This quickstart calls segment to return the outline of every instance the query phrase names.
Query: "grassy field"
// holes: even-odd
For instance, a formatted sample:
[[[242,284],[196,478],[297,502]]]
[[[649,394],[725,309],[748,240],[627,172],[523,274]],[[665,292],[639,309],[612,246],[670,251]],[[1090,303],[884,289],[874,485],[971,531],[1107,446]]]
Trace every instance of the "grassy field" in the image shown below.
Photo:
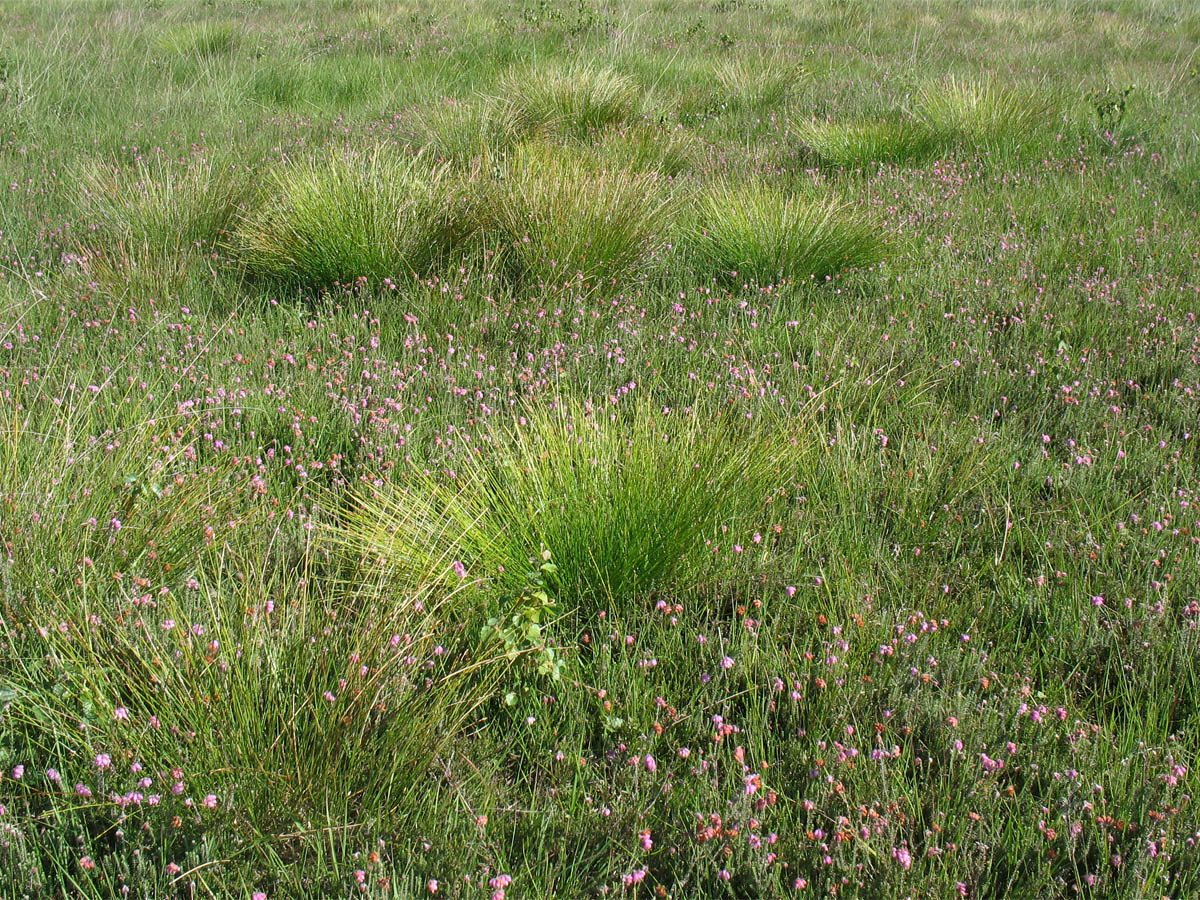
[[[1191,898],[1200,890],[1200,217],[1200,11],[1183,0],[758,0],[342,0],[0,1],[0,898],[772,898]]]

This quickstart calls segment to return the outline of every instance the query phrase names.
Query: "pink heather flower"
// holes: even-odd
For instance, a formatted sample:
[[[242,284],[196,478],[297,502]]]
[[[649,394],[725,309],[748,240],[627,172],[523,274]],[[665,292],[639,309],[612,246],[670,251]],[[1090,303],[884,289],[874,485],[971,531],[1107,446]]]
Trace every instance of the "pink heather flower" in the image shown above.
[[[727,670],[731,668],[735,665],[735,661],[732,657],[726,656],[721,659],[720,663],[721,667]]]
[[[111,758],[108,754],[100,753],[94,759],[94,763],[97,768],[103,770],[111,765]]]
[[[899,848],[893,848],[892,855],[901,865],[906,870],[910,869],[912,864],[912,857],[910,851],[904,846]]]
[[[795,890],[803,890],[807,888],[808,884],[807,880],[802,877],[798,877],[795,881],[793,886]]]
[[[498,890],[503,890],[509,886],[512,882],[512,877],[507,874],[501,874],[490,879],[488,883],[489,887]]]
[[[171,862],[165,867],[165,871],[170,875],[175,875],[182,871],[180,866],[173,862]]]
[[[796,593],[798,589],[794,586],[788,586],[785,588],[785,592],[788,597],[793,597]]]
[[[129,713],[126,707],[117,707],[114,711],[114,720],[119,721],[129,721]]]
[[[61,776],[56,769],[52,768],[46,770],[46,775],[47,779],[56,784],[61,781]]]
[[[267,900],[267,896],[265,892],[258,891],[253,893],[251,900]]]
[[[24,771],[24,765],[15,765],[12,771],[12,778],[15,780],[19,780],[23,777]]]
[[[430,894],[436,894],[438,890],[439,884],[436,879],[429,879],[426,885],[427,889]]]
[[[647,771],[653,773],[657,771],[657,763],[653,756],[647,754],[644,758],[643,763]]]
[[[81,783],[77,783],[75,786],[75,791],[78,796],[86,798],[92,796],[92,791],[85,785]]]
[[[171,619],[167,619],[162,622],[160,627],[165,631],[168,631],[172,629],[176,626],[175,620]]]
[[[79,866],[85,870],[91,870],[95,868],[95,863],[90,856],[85,856],[80,859]]]
[[[622,880],[624,885],[627,887],[640,883],[645,878],[646,872],[646,868],[641,868],[623,876]]]
[[[718,873],[718,877],[723,881],[729,881],[732,877],[730,871],[723,869]]]
[[[210,809],[216,808],[218,801],[217,795],[209,794],[204,799],[202,802],[204,806]]]
[[[452,568],[455,574],[460,578],[467,578],[467,572],[464,565],[461,561],[455,560],[452,564]]]

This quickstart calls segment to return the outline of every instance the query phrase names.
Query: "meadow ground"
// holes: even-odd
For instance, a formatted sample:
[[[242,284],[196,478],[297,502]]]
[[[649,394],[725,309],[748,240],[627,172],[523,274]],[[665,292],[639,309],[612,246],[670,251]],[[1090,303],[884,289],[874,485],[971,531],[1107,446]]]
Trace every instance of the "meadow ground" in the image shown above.
[[[1200,896],[1200,521],[1200,12],[1186,1],[636,0],[2,2],[0,6],[0,898],[642,897],[1185,898]]]

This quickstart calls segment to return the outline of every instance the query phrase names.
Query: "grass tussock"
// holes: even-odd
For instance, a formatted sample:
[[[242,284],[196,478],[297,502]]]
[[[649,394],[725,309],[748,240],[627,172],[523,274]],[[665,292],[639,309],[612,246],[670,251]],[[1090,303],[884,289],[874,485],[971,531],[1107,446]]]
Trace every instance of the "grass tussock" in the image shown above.
[[[491,446],[483,456],[464,459],[454,478],[427,477],[406,492],[363,494],[348,527],[354,545],[412,575],[439,571],[453,584],[462,576],[453,574],[446,560],[460,561],[468,574],[504,594],[512,589],[545,549],[550,551],[557,570],[548,580],[557,597],[568,604],[614,602],[623,605],[669,584],[680,588],[703,566],[705,539],[719,536],[722,526],[745,525],[792,476],[803,444],[781,433],[734,436],[735,424],[710,411],[666,412],[646,402],[614,415],[573,401],[540,408],[491,435]]]
[[[84,167],[77,176],[79,210],[91,229],[84,232],[83,249],[93,265],[103,265],[115,271],[150,265],[159,269],[178,269],[199,254],[210,253],[224,243],[228,231],[253,193],[249,171],[220,158],[179,163],[157,158],[127,166],[96,163]]]
[[[784,103],[800,84],[808,78],[808,71],[802,62],[774,53],[755,57],[741,54],[721,62],[715,69],[715,78],[723,96],[750,106],[772,107]]]
[[[513,117],[521,131],[527,133],[544,129],[569,137],[584,138],[605,127],[635,120],[641,115],[643,96],[635,80],[608,67],[588,63],[577,62],[567,65],[562,64],[521,68],[508,73],[499,83],[500,96],[511,105]]]
[[[296,164],[273,174],[265,202],[241,221],[235,239],[238,256],[251,274],[315,288],[365,279],[399,278],[427,272],[451,247],[461,208],[454,184],[444,166],[431,166],[426,157],[404,158],[379,148],[364,154],[337,152]]]
[[[506,161],[494,195],[492,220],[516,265],[518,277],[559,284],[577,279],[619,281],[634,275],[645,260],[661,249],[674,202],[656,173],[601,168],[583,152],[548,145],[528,144],[520,146]]]
[[[590,148],[597,161],[610,168],[621,168],[636,172],[654,172],[671,177],[691,171],[697,167],[701,153],[700,144],[692,135],[681,129],[668,129],[640,123],[611,127],[600,133]]]
[[[945,140],[991,151],[1022,150],[1050,140],[1060,115],[1058,105],[1045,91],[987,80],[966,80],[951,77],[936,84],[927,85],[917,97],[916,116],[934,134]]]
[[[239,28],[234,22],[211,21],[178,25],[161,33],[157,41],[158,47],[162,52],[182,57],[212,58],[230,54],[237,48],[239,41]]]
[[[722,279],[772,284],[785,280],[795,282],[831,276],[845,269],[870,265],[882,259],[883,244],[875,227],[837,201],[782,194],[761,183],[738,185],[722,183],[709,190],[698,202],[696,222],[692,225],[689,241],[696,267],[711,272]]]
[[[417,113],[409,130],[409,139],[415,147],[423,148],[433,159],[462,164],[491,155],[504,153],[521,138],[521,126],[516,112],[510,103],[486,99],[462,101],[448,100],[424,107]]]
[[[918,164],[934,158],[947,148],[946,142],[922,123],[910,119],[896,120],[865,120],[838,122],[811,120],[798,123],[795,127],[796,136],[824,165],[853,169],[880,164]]]

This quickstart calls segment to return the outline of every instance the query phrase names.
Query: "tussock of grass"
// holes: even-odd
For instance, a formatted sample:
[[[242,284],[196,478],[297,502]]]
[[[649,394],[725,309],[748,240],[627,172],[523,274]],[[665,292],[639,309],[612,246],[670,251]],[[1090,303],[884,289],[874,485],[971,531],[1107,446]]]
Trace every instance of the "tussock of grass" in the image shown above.
[[[800,141],[816,155],[823,164],[836,167],[859,168],[874,164],[920,163],[937,156],[946,146],[946,142],[924,124],[911,120],[862,120],[846,122],[834,122],[811,120],[796,124],[795,131]]]
[[[424,148],[435,159],[462,163],[494,153],[502,153],[513,145],[521,136],[521,127],[512,105],[506,102],[485,99],[468,101],[445,101],[420,109],[410,130],[413,145]]]
[[[822,278],[848,268],[866,266],[882,259],[883,245],[875,227],[832,199],[819,200],[779,193],[760,183],[737,186],[722,182],[700,198],[689,240],[697,269],[713,272],[719,277],[743,282],[751,280],[764,284]]]
[[[313,287],[352,282],[361,277],[377,281],[427,272],[450,247],[461,206],[445,167],[431,167],[425,157],[403,158],[380,149],[362,155],[339,152],[291,166],[274,174],[266,201],[244,218],[237,230],[235,242],[240,259],[251,274]]]
[[[638,123],[632,125],[611,127],[600,134],[591,149],[595,157],[606,166],[638,172],[656,172],[666,176],[675,176],[693,169],[697,164],[699,153],[698,143],[689,133],[681,129],[666,129]]]
[[[554,284],[578,279],[619,281],[634,274],[644,259],[660,248],[673,204],[656,173],[637,173],[622,169],[603,170],[581,152],[545,145],[529,144],[520,146],[506,161],[493,204],[493,223],[509,248],[519,276]]]
[[[206,58],[229,54],[237,47],[239,34],[237,25],[231,22],[200,22],[176,26],[162,33],[158,40],[158,46],[164,52],[180,56],[192,56]]]
[[[934,134],[949,140],[992,151],[1025,149],[1048,137],[1059,115],[1057,104],[1042,91],[984,80],[962,80],[952,77],[938,83],[926,86],[917,98],[916,115]]]
[[[775,54],[768,54],[758,57],[739,55],[722,62],[716,67],[715,76],[723,95],[749,105],[775,106],[784,102],[795,87],[808,77],[807,69],[801,62]]]
[[[545,128],[567,136],[583,138],[604,127],[636,119],[641,113],[642,96],[636,81],[607,67],[577,62],[569,65],[562,64],[520,68],[507,74],[500,82],[500,95],[511,104],[515,121],[520,129],[526,133]]]
[[[192,162],[186,165],[159,159],[128,166],[93,164],[82,169],[78,176],[79,208],[87,224],[96,228],[84,234],[85,251],[97,257],[91,261],[116,270],[150,264],[162,269],[178,269],[200,252],[211,252],[223,239],[252,193],[248,171],[219,159]]]
[[[550,579],[555,594],[568,604],[592,601],[624,604],[666,585],[682,586],[704,555],[704,541],[758,511],[793,475],[802,444],[765,430],[753,437],[735,436],[730,422],[705,412],[675,412],[668,415],[651,404],[639,404],[632,413],[613,415],[572,401],[552,408],[538,408],[506,430],[494,430],[493,445],[483,457],[466,458],[452,481],[429,477],[404,493],[362,494],[347,535],[369,555],[414,574],[438,570],[439,560],[461,560],[470,575],[504,591],[516,585],[543,548],[550,550],[558,571]],[[459,580],[441,563],[446,579]]]

